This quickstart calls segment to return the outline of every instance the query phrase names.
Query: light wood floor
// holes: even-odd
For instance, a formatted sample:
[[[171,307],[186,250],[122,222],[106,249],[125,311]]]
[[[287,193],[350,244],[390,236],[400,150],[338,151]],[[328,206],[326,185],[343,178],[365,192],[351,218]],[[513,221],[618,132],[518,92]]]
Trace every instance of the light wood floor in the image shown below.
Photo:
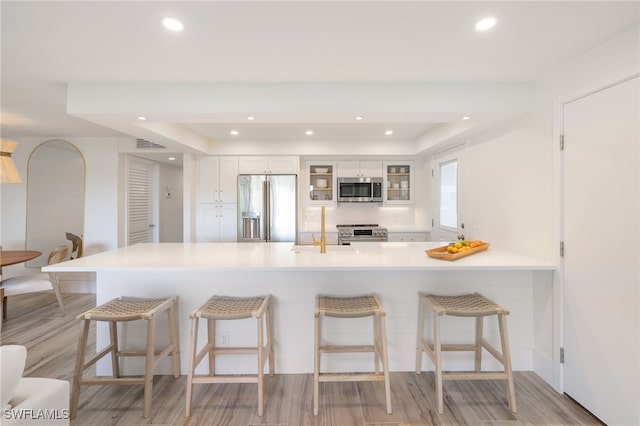
[[[439,416],[435,408],[434,379],[433,373],[396,372],[391,374],[393,414],[386,415],[384,405],[383,383],[329,383],[321,385],[320,415],[312,416],[312,374],[276,375],[266,379],[264,417],[257,417],[256,384],[234,384],[200,385],[195,387],[193,413],[188,420],[184,416],[186,376],[175,379],[171,376],[155,376],[151,418],[142,418],[143,386],[99,386],[83,387],[80,398],[79,413],[71,425],[135,425],[140,424],[173,425],[365,425],[383,424],[388,425],[518,425],[525,424],[548,425],[599,425],[599,421],[569,398],[556,392],[532,372],[516,372],[518,414],[511,413],[507,406],[503,383],[478,381],[445,382],[445,413]],[[72,379],[79,326],[74,319],[77,314],[96,305],[93,294],[65,294],[66,316],[61,317],[53,293],[36,293],[11,297],[9,301],[9,319],[2,325],[1,344],[21,344],[29,348],[25,376]],[[94,352],[95,335],[92,330],[90,341]]]

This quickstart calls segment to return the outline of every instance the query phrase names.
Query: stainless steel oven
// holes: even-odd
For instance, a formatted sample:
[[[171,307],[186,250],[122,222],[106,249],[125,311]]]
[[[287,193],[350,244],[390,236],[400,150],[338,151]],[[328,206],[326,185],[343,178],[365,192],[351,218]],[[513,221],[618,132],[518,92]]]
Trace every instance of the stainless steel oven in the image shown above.
[[[363,203],[382,202],[382,178],[374,178],[356,177],[352,178],[340,177],[338,179],[338,202]]]
[[[346,225],[336,225],[338,232],[338,245],[349,245],[353,242],[381,242],[388,241],[388,232],[386,228],[381,227],[377,224],[350,224]]]

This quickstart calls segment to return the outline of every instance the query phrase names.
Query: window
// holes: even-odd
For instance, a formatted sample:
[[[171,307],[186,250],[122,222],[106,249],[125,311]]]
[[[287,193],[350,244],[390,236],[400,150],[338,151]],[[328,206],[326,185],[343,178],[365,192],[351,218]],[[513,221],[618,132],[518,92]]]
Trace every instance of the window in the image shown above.
[[[457,228],[458,220],[458,161],[454,160],[439,164],[439,225],[453,228]]]
[[[461,144],[450,148],[432,157],[433,180],[432,193],[433,201],[431,237],[438,241],[453,241],[464,232],[464,219],[465,159],[467,150],[465,142]]]

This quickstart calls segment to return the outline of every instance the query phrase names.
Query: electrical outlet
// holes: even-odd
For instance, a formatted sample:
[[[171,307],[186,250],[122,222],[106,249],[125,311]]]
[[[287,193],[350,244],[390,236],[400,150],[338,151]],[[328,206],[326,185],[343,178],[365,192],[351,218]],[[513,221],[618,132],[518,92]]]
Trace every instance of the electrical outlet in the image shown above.
[[[228,347],[229,345],[230,336],[229,331],[221,331],[216,334],[216,346],[223,347]]]

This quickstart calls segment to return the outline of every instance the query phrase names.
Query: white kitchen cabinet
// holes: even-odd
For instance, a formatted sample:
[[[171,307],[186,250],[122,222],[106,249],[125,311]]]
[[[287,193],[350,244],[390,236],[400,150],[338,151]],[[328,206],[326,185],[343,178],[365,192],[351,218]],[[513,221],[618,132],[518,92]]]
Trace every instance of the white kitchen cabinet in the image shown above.
[[[238,156],[208,156],[200,159],[199,166],[198,199],[198,213],[196,233],[198,241],[208,242],[237,241],[237,190]]]
[[[201,158],[199,164],[199,182],[198,187],[199,199],[199,203],[237,203],[237,188],[238,160],[238,156],[210,156]]]
[[[336,176],[336,162],[319,160],[317,161],[307,161],[305,164],[305,174],[306,180],[303,189],[303,203],[307,205],[333,205],[337,203]]]
[[[387,205],[400,205],[413,204],[415,188],[414,185],[414,166],[412,161],[401,161],[388,161],[383,163],[384,177],[383,187],[384,187],[383,203]]]
[[[382,161],[338,161],[338,177],[382,177],[383,173]]]
[[[199,219],[198,217],[197,238],[198,242],[237,242],[237,204],[233,203],[222,204],[220,203],[213,204],[201,204],[198,209]]]
[[[390,231],[388,234],[388,238],[389,242],[416,242],[427,241],[428,233],[426,232],[396,232]]]
[[[239,174],[299,174],[299,157],[295,156],[248,156],[239,158]]]

